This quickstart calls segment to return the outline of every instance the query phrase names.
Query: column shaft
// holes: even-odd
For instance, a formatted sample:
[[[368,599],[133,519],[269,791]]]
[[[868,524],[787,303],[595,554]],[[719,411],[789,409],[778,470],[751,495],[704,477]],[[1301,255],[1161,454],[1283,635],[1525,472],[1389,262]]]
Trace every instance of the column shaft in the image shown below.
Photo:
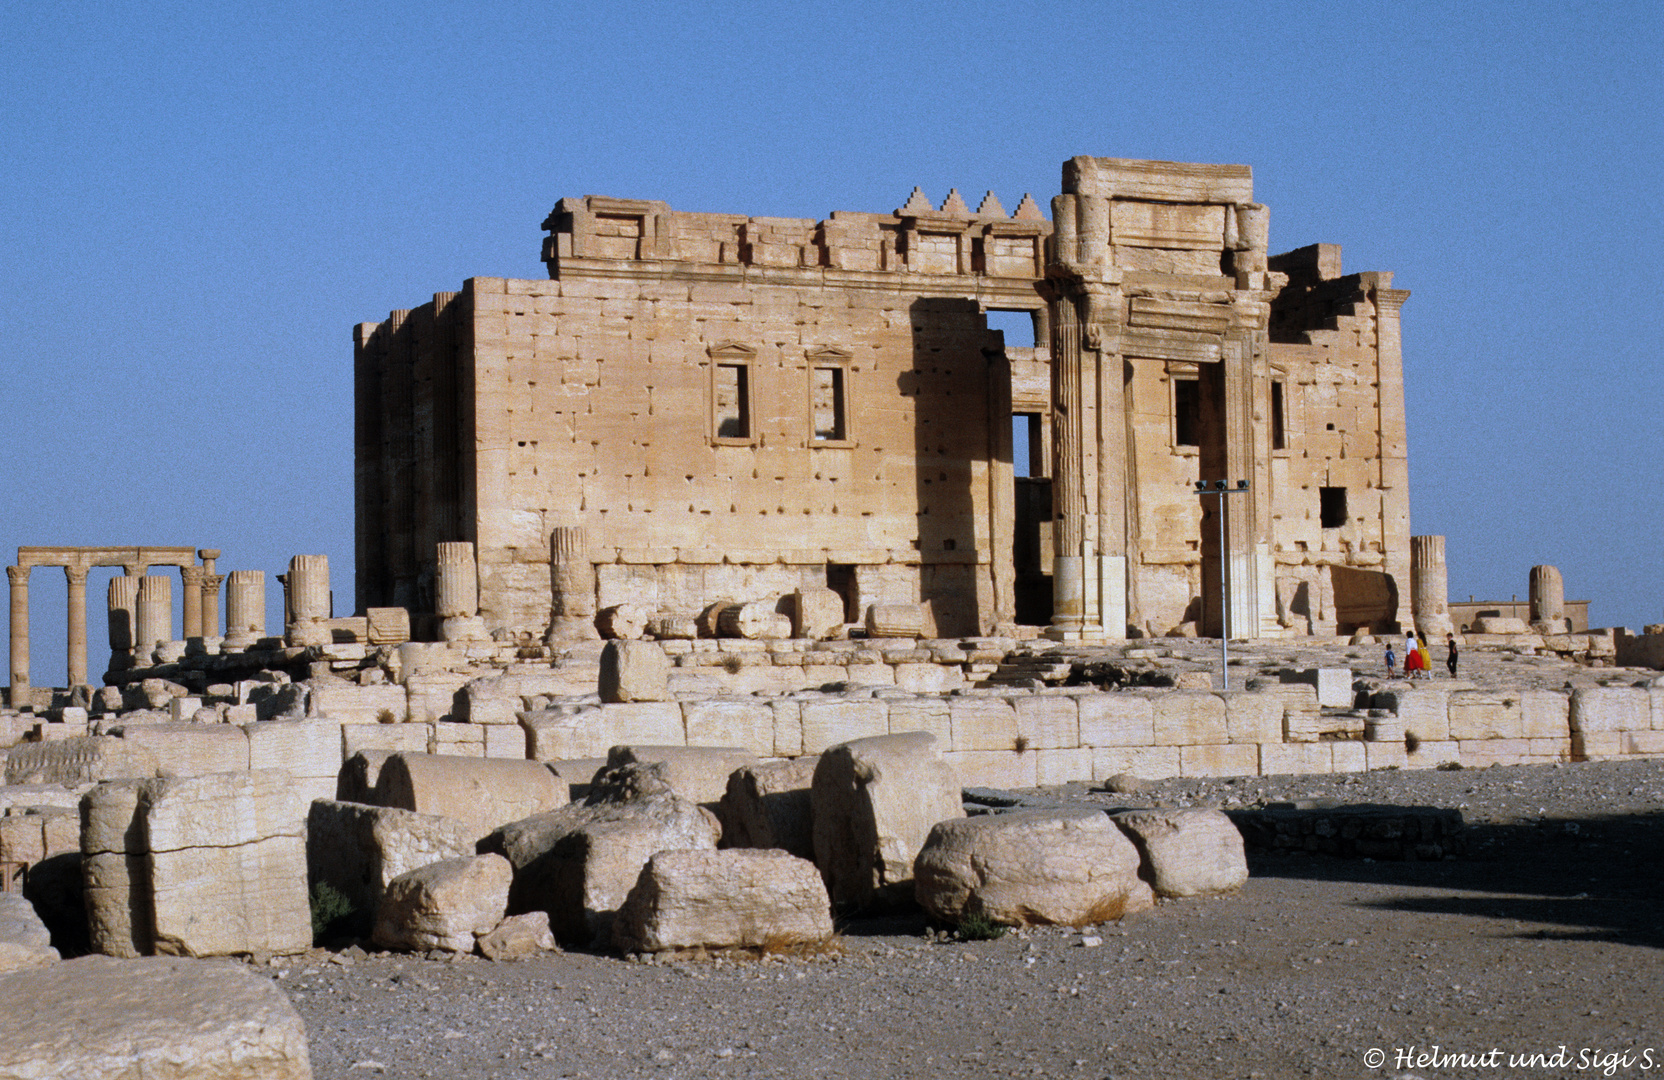
[[[10,706],[14,709],[32,708],[30,677],[28,583],[31,567],[7,567],[10,589]]]
[[[186,639],[202,637],[202,585],[203,571],[200,566],[181,566],[182,592],[182,636]]]
[[[133,654],[137,628],[137,603],[140,575],[125,574],[110,579],[107,595],[109,644],[111,650],[110,671],[121,671],[133,666]]]
[[[88,576],[87,567],[65,566],[65,571],[68,584],[67,638],[68,684],[69,689],[88,684],[86,584]]]

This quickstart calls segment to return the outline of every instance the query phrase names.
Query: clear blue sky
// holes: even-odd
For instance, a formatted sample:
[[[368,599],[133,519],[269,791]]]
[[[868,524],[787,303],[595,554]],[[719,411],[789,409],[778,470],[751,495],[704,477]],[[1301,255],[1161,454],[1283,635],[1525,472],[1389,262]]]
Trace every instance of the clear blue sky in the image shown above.
[[[539,223],[558,197],[595,193],[665,200],[678,209],[819,218],[835,209],[891,211],[918,185],[938,202],[954,186],[973,204],[991,187],[1009,209],[1029,190],[1045,205],[1074,154],[1252,164],[1276,252],[1319,241],[1344,245],[1346,270],[1390,270],[1413,295],[1404,310],[1414,532],[1447,534],[1452,597],[1524,595],[1530,565],[1555,563],[1600,626],[1664,621],[1663,373],[1655,313],[1664,287],[1664,7],[1655,2],[1467,4],[951,3],[468,3],[197,5],[3,3],[0,132],[4,139],[0,385],[6,418],[0,556],[23,544],[188,544],[223,548],[221,567],[280,571],[294,552],[327,552],[341,609],[352,594],[351,328],[478,276],[542,277]],[[34,682],[63,683],[63,574],[33,575]],[[104,573],[89,585],[94,672],[102,671]]]

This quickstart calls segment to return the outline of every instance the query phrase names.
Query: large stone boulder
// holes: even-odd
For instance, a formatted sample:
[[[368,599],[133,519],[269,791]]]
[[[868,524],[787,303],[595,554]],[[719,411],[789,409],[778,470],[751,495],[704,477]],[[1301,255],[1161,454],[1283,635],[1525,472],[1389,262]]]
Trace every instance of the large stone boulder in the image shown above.
[[[52,946],[50,934],[30,902],[20,893],[0,893],[0,974],[30,968],[41,967],[58,962],[60,956]]]
[[[1143,861],[1143,873],[1158,895],[1169,897],[1208,895],[1237,890],[1248,878],[1243,837],[1233,822],[1221,811],[1209,809],[1177,809],[1128,811],[1114,814],[1112,820],[1126,832],[1138,849]]]
[[[305,1025],[283,992],[270,980],[233,964],[177,958],[118,960],[103,956],[90,956],[0,978],[0,1077],[36,1080],[59,1077],[98,1080],[312,1080]]]
[[[777,848],[811,861],[814,857],[813,823],[811,787],[819,756],[807,756],[798,758],[756,763],[739,768],[730,775],[718,812],[724,825],[723,846],[730,848]]]
[[[341,893],[355,909],[367,915],[375,911],[388,884],[401,875],[442,860],[472,856],[475,852],[474,828],[455,819],[397,809],[330,800],[314,800],[308,816],[307,850],[309,878],[314,885],[325,882]]]
[[[915,897],[931,916],[951,924],[973,915],[1006,925],[1089,925],[1119,918],[1130,911],[1148,908],[1153,902],[1148,885],[1139,878],[1139,852],[1107,816],[1095,808],[1026,810],[939,822],[931,830],[915,862]]]
[[[614,640],[607,643],[601,654],[598,686],[601,702],[613,703],[672,700],[668,680],[672,665],[663,647],[655,642],[640,640]]]
[[[566,805],[569,800],[568,788],[541,762],[401,753],[390,756],[379,771],[374,800],[380,805],[461,820],[473,828],[476,837],[483,837],[499,826]]]
[[[815,859],[836,908],[857,908],[870,905],[905,903],[912,899],[913,862],[931,829],[938,822],[964,816],[960,784],[951,766],[943,760],[934,737],[923,731],[856,739],[825,750],[815,770],[811,792]]]
[[[503,853],[516,869],[509,910],[516,912],[546,910],[555,936],[565,944],[610,943],[612,919],[652,855],[663,850],[715,849],[721,831],[712,814],[686,799],[664,790],[621,801],[568,806],[504,826],[482,842],[482,848]]]
[[[656,952],[688,948],[783,947],[826,940],[833,932],[829,899],[818,871],[812,863],[778,850],[751,849],[715,851],[661,851],[651,857],[618,913],[612,934],[615,945],[623,952]]]
[[[468,954],[474,950],[477,937],[496,929],[506,910],[513,869],[501,855],[488,854],[439,861],[401,875],[389,882],[377,908],[373,938],[380,947],[416,951],[437,950]]]

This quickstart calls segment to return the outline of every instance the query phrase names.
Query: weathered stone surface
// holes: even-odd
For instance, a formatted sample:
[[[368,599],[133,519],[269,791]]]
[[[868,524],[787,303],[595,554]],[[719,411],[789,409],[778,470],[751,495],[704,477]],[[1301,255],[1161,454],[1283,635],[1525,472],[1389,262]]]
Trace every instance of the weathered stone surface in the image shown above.
[[[790,617],[780,614],[776,609],[776,601],[765,601],[729,605],[720,611],[717,622],[720,636],[756,640],[771,640],[786,639],[792,637],[792,623]]]
[[[51,935],[31,904],[21,893],[6,892],[0,894],[0,974],[31,968],[42,967],[58,962],[59,954],[51,945]],[[5,1052],[0,1049],[0,1058]]]
[[[481,759],[423,754],[394,754],[386,760],[376,781],[375,802],[380,805],[451,818],[467,823],[481,837],[504,824],[565,805],[568,801],[568,789],[543,763],[523,760]]]
[[[1140,851],[1146,876],[1158,895],[1176,897],[1216,894],[1238,889],[1248,877],[1243,839],[1235,824],[1220,811],[1209,809],[1129,811],[1113,815],[1113,821],[1126,831]]]
[[[160,774],[171,776],[195,776],[221,772],[244,771],[250,768],[248,738],[242,727],[226,724],[163,723],[114,728],[112,733],[125,740],[146,747],[155,755]]]
[[[794,637],[821,640],[837,636],[844,627],[845,603],[842,596],[830,588],[805,587],[797,590],[793,595],[792,618]]]
[[[757,763],[757,756],[749,750],[731,747],[703,747],[627,745],[610,748],[607,761],[607,770],[633,764],[662,764],[664,779],[676,794],[700,804],[715,804],[722,799],[728,787],[729,779],[737,770]],[[593,791],[608,787],[607,771],[593,776]]]
[[[1149,887],[1139,878],[1139,853],[1123,832],[1100,810],[1082,809],[1026,810],[939,822],[933,826],[914,863],[916,900],[935,918],[952,924],[975,914],[1006,925],[1089,925],[1117,918],[1150,905]]]
[[[933,736],[917,732],[853,740],[827,749],[817,765],[811,785],[815,860],[825,879],[832,902],[842,908],[911,900],[913,861],[930,830],[937,822],[963,816],[959,778],[943,759]]]
[[[145,778],[158,776],[158,762],[154,751],[135,742],[106,736],[91,736],[15,746],[7,752],[5,778],[6,785],[33,784],[80,785],[122,778]]]
[[[731,848],[777,848],[811,861],[814,857],[812,783],[819,756],[756,763],[740,767],[729,776],[719,811],[724,825],[723,846]]]
[[[61,1077],[79,1080],[311,1080],[305,1024],[275,983],[234,964],[176,958],[122,960],[91,956],[0,978],[0,1061],[0,1076],[29,1080]]]
[[[524,707],[517,688],[511,681],[496,677],[471,679],[461,690],[461,715],[454,717],[472,724],[497,726],[518,724],[517,713]]]
[[[602,637],[610,639],[633,639],[640,638],[648,621],[653,617],[654,612],[645,605],[626,603],[604,608],[597,617],[596,624]]]
[[[672,697],[668,688],[668,679],[672,665],[662,646],[653,641],[623,640],[608,642],[601,654],[599,693],[601,700],[608,703],[643,701],[669,701]]]
[[[476,936],[488,933],[498,926],[506,910],[513,869],[508,860],[494,853],[438,861],[405,873],[389,882],[376,909],[374,943],[388,949],[426,950],[433,949],[465,953],[474,951]]]
[[[145,857],[146,847],[138,811],[139,792],[145,781],[132,779],[103,782],[84,795],[80,807],[83,888],[91,950],[119,958],[149,955],[154,949],[154,923]]]
[[[393,808],[322,799],[312,802],[308,816],[307,853],[309,881],[330,883],[361,912],[374,912],[386,887],[394,878],[437,861],[474,855],[476,838],[472,827],[454,819]]]
[[[540,911],[504,917],[494,929],[478,938],[477,947],[482,955],[495,962],[515,961],[529,959],[546,952],[558,951],[558,946],[550,929],[547,913]]]
[[[305,802],[318,797],[331,797],[336,793],[342,762],[341,726],[331,718],[315,717],[299,721],[270,721],[251,723],[242,727],[248,742],[248,767],[252,770],[281,769],[294,778]]]
[[[585,945],[594,940],[609,942],[612,919],[650,857],[659,850],[714,849],[721,833],[714,816],[688,800],[666,792],[623,801],[570,806],[511,823],[492,834],[481,846],[504,854],[516,868],[510,907],[515,913],[539,909],[548,913],[552,930],[560,941]]]
[[[1285,684],[1305,684],[1315,687],[1319,706],[1334,708],[1350,708],[1354,704],[1352,686],[1354,673],[1348,668],[1308,668],[1304,669],[1284,669],[1278,673],[1280,681]]]
[[[779,947],[825,940],[833,933],[829,899],[815,864],[778,850],[663,850],[650,858],[617,914],[612,941],[623,952],[653,952],[689,948]]]
[[[284,954],[305,950],[312,942],[307,890],[304,811],[286,772],[271,770],[147,781],[138,788],[137,813],[142,828],[156,952],[165,955],[207,956],[260,952]]]

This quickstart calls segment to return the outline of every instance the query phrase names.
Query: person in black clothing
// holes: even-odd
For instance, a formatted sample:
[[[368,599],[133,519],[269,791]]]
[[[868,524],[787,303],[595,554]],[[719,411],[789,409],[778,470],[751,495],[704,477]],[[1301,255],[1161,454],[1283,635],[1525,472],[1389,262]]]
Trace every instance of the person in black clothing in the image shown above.
[[[1453,633],[1447,633],[1447,665],[1451,679],[1457,678],[1458,662],[1458,648]]]

